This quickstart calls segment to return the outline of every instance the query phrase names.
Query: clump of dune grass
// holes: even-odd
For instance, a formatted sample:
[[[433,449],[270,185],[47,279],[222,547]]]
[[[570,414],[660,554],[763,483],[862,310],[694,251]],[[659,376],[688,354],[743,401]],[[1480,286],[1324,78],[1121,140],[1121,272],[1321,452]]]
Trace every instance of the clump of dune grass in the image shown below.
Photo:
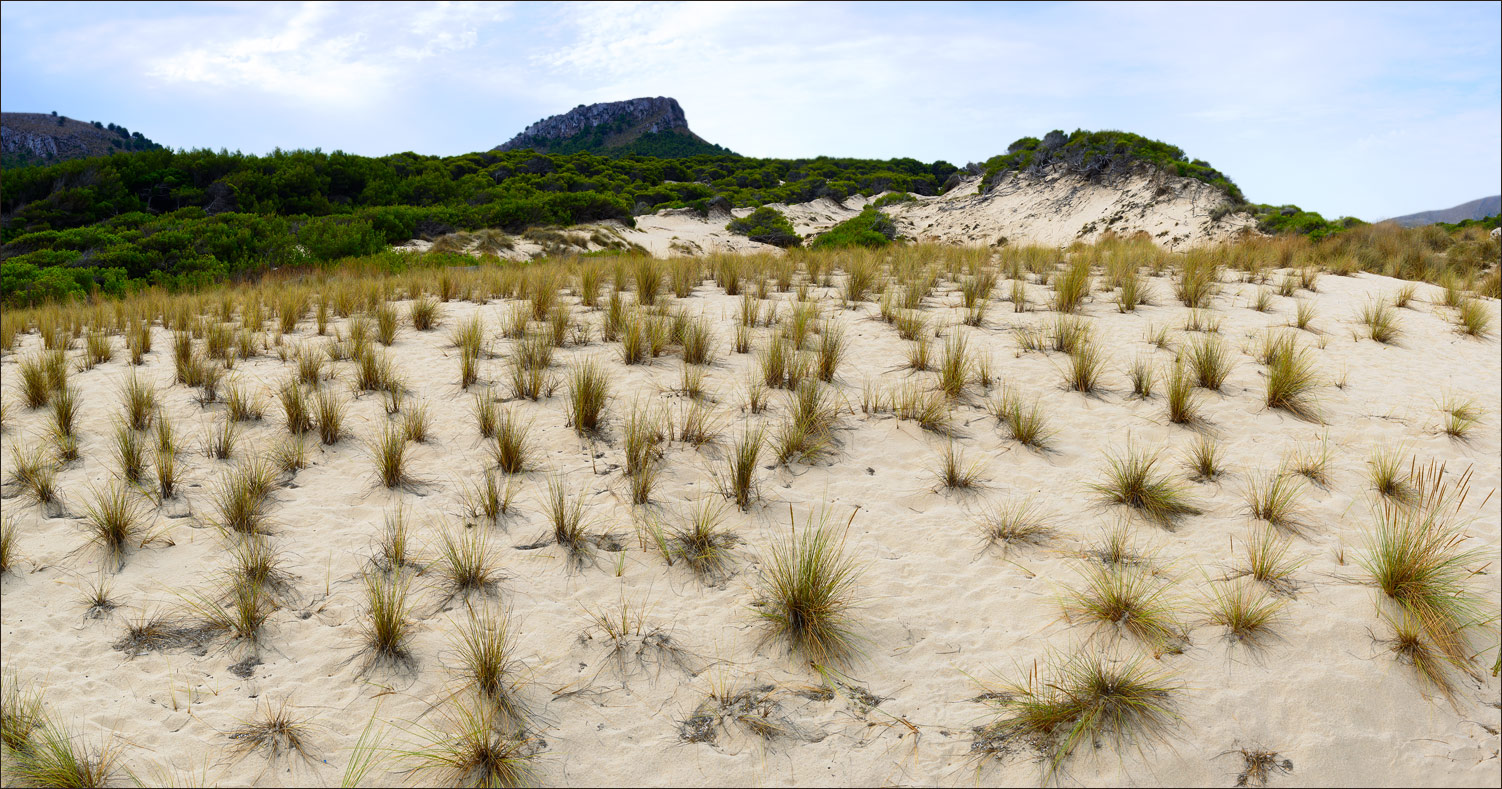
[[[1397,314],[1391,304],[1380,300],[1372,300],[1363,305],[1357,314],[1358,321],[1366,326],[1368,330],[1368,336],[1375,341],[1385,344],[1392,344],[1400,334]]]
[[[494,724],[502,731],[520,732],[526,730],[531,716],[522,696],[521,662],[516,655],[517,649],[516,632],[509,609],[494,610],[489,606],[468,606],[465,625],[459,628],[453,646],[459,675],[481,700],[498,714]]]
[[[862,570],[845,550],[845,541],[854,512],[842,527],[834,524],[827,508],[816,514],[810,513],[802,528],[798,528],[790,507],[790,532],[773,540],[761,585],[757,611],[768,631],[766,638],[781,641],[794,653],[816,666],[838,666],[846,664],[859,655],[861,639],[857,634],[853,614],[859,603],[857,587]]]
[[[482,469],[479,482],[466,486],[464,496],[466,507],[470,517],[482,519],[490,523],[496,523],[511,510],[515,489],[510,482],[503,484],[493,469]]]
[[[1313,331],[1310,327],[1312,321],[1316,314],[1315,307],[1313,301],[1306,299],[1300,299],[1296,301],[1295,316],[1293,326],[1300,330]]]
[[[1282,409],[1303,420],[1317,422],[1321,419],[1312,393],[1317,386],[1316,362],[1307,350],[1290,347],[1283,352],[1274,355],[1268,364],[1264,402],[1267,407]]]
[[[443,315],[437,299],[431,296],[421,296],[414,300],[410,306],[409,313],[413,328],[419,331],[428,331],[434,329],[441,323]]]
[[[938,388],[951,400],[959,398],[970,379],[975,364],[969,353],[967,337],[962,333],[954,330],[945,344],[943,354],[938,369]]]
[[[286,427],[289,433],[295,437],[314,430],[314,421],[312,407],[306,394],[295,380],[286,380],[277,392],[277,399],[282,408]]]
[[[1185,454],[1184,463],[1190,469],[1193,480],[1201,482],[1215,480],[1224,473],[1220,444],[1211,436],[1201,433]]]
[[[226,532],[240,534],[265,534],[270,494],[275,489],[277,469],[270,464],[256,457],[242,459],[238,465],[221,475],[210,487],[210,505],[214,513],[213,522]]]
[[[0,523],[0,576],[8,573],[16,564],[18,559],[17,542],[18,529],[14,518],[6,517]]]
[[[258,392],[249,391],[238,383],[234,383],[226,388],[224,400],[228,417],[234,421],[260,421],[264,416],[264,405]]]
[[[276,604],[268,588],[242,575],[232,575],[222,596],[192,595],[183,597],[188,608],[201,619],[204,628],[212,632],[221,632],[235,639],[251,644],[258,642],[262,634],[262,629],[276,609]]]
[[[81,744],[81,735],[67,728],[39,709],[35,725],[31,727],[23,747],[10,752],[8,776],[19,785],[46,787],[106,787],[117,771],[122,751],[108,742],[96,749]]]
[[[1136,737],[1160,738],[1179,716],[1173,711],[1173,701],[1180,688],[1164,670],[1154,668],[1143,657],[1117,663],[1094,650],[1068,657],[1052,654],[1042,670],[1030,670],[1026,679],[989,689],[982,697],[999,708],[999,718],[977,729],[971,752],[983,757],[999,757],[1024,744],[1037,750],[1046,760],[1046,775],[1052,776],[1079,745],[1095,746],[1106,740],[1118,748]]]
[[[10,480],[22,488],[23,492],[35,503],[41,505],[50,504],[58,498],[59,492],[57,484],[57,465],[45,456],[42,447],[36,446],[29,451],[24,449],[19,443],[12,443],[10,447],[11,459]]]
[[[1318,442],[1300,442],[1284,460],[1283,467],[1287,472],[1299,475],[1320,486],[1328,486],[1330,482],[1329,469],[1333,456],[1326,437],[1322,437]]]
[[[338,443],[344,434],[343,425],[349,404],[331,388],[326,388],[319,391],[313,399],[313,413],[321,442],[325,445],[332,445]]]
[[[713,583],[724,577],[729,561],[729,549],[737,539],[723,525],[726,505],[709,498],[702,498],[692,505],[665,531],[658,523],[651,526],[654,540],[670,565],[682,561],[702,582]]]
[[[510,730],[506,716],[492,704],[455,698],[446,708],[443,731],[428,731],[429,744],[420,749],[400,752],[419,773],[431,774],[439,785],[450,786],[510,787],[532,785],[538,777],[534,744],[524,736]]]
[[[490,592],[498,582],[494,561],[484,527],[466,527],[440,529],[439,536],[437,571],[447,587],[450,596],[466,595],[477,592]]]
[[[126,379],[121,395],[127,424],[134,430],[144,430],[149,428],[157,409],[157,401],[156,392],[152,385],[142,380],[133,369]]]
[[[1200,421],[1199,397],[1187,366],[1181,358],[1175,360],[1167,377],[1165,391],[1169,422],[1176,424],[1192,424]]]
[[[306,446],[300,436],[289,436],[284,438],[273,447],[268,454],[273,467],[284,473],[291,474],[307,467],[308,463]]]
[[[1132,387],[1132,396],[1146,399],[1152,397],[1153,393],[1154,370],[1151,358],[1141,357],[1135,359],[1127,371]]]
[[[1180,651],[1185,639],[1183,626],[1179,619],[1177,605],[1169,596],[1169,586],[1148,569],[1132,565],[1089,564],[1086,569],[1083,588],[1068,590],[1062,602],[1064,613],[1070,619],[1095,623],[1123,635],[1134,637],[1158,653]]]
[[[401,573],[367,573],[363,575],[366,600],[366,615],[360,623],[361,649],[369,655],[366,670],[380,665],[397,666],[410,665],[413,659],[410,642],[413,625],[410,615],[411,605],[408,595],[411,580]]]
[[[400,327],[400,320],[395,306],[386,301],[376,305],[374,312],[376,333],[376,338],[380,344],[388,347],[393,344]]]
[[[483,439],[493,439],[496,433],[499,421],[499,409],[493,393],[487,386],[486,388],[473,394],[473,407],[477,429]]]
[[[292,576],[284,569],[282,555],[271,540],[262,535],[246,535],[231,544],[230,551],[232,565],[229,575],[231,583],[245,582],[262,588],[268,592],[284,592],[291,589]]]
[[[761,428],[753,428],[748,425],[744,430],[739,440],[730,447],[724,459],[724,469],[720,477],[720,483],[723,495],[735,503],[740,510],[746,511],[757,496],[756,479],[757,462],[764,442],[764,434]]]
[[[432,436],[432,419],[426,402],[418,402],[408,406],[402,415],[401,430],[405,439],[410,442],[417,443],[426,443]]]
[[[1384,498],[1401,503],[1409,502],[1414,492],[1414,488],[1410,481],[1415,461],[1411,458],[1408,473],[1403,470],[1403,456],[1406,449],[1401,445],[1377,449],[1367,460],[1368,477],[1374,489]]]
[[[1294,588],[1292,576],[1302,563],[1288,555],[1292,545],[1291,541],[1272,527],[1259,527],[1245,543],[1245,562],[1239,569],[1240,574],[1249,577],[1265,586],[1272,592],[1283,595],[1291,594]]]
[[[239,425],[231,419],[226,418],[217,421],[209,429],[205,437],[204,448],[205,454],[212,459],[227,460],[232,457],[239,438]],[[117,441],[118,446],[123,439],[125,435],[123,431]]]
[[[1093,340],[1086,339],[1076,343],[1069,355],[1069,362],[1064,371],[1065,384],[1069,389],[1087,394],[1095,392],[1100,386],[1106,363],[1105,350]]]
[[[1442,688],[1443,671],[1452,669],[1479,678],[1473,642],[1486,623],[1494,619],[1482,595],[1472,587],[1472,579],[1488,558],[1484,548],[1466,548],[1468,518],[1463,514],[1471,480],[1470,469],[1453,479],[1446,479],[1444,465],[1432,463],[1415,471],[1413,493],[1407,503],[1388,498],[1378,500],[1376,526],[1370,535],[1359,563],[1382,596],[1386,614],[1401,636],[1407,631],[1411,658],[1427,647],[1447,668],[1440,666],[1421,672]]]
[[[370,441],[369,448],[375,467],[377,478],[386,488],[396,488],[409,482],[407,452],[407,439],[402,429],[393,423],[387,423],[377,437]]]
[[[1193,505],[1187,494],[1165,474],[1157,473],[1156,467],[1161,457],[1159,452],[1135,449],[1129,444],[1120,455],[1107,454],[1108,467],[1105,481],[1090,485],[1107,502],[1129,507],[1159,525],[1168,526],[1181,516],[1199,514],[1200,509]]]
[[[387,509],[383,516],[383,528],[376,555],[372,559],[373,564],[384,573],[398,573],[404,568],[411,567],[421,569],[417,562],[412,547],[406,509],[399,503],[394,507]]]
[[[1188,364],[1194,374],[1197,385],[1203,388],[1219,391],[1233,366],[1231,354],[1226,344],[1219,336],[1207,334],[1197,340],[1190,343],[1187,349]]]
[[[1012,499],[1001,506],[988,508],[983,514],[979,523],[986,547],[999,546],[1005,551],[1023,546],[1040,544],[1056,533],[1043,507],[1032,498]]]
[[[1447,394],[1438,404],[1442,417],[1441,430],[1448,436],[1463,441],[1468,439],[1473,428],[1481,420],[1481,410],[1473,400]]]
[[[702,365],[713,364],[716,357],[715,338],[708,321],[703,318],[696,318],[688,321],[685,325],[682,339],[683,359],[687,364]]]
[[[495,441],[491,449],[493,459],[502,472],[509,474],[519,474],[531,468],[532,450],[528,440],[532,424],[521,422],[510,409],[502,409],[496,424]]]
[[[1040,400],[1036,397],[1030,405],[1024,405],[1020,392],[1004,389],[999,395],[988,401],[987,406],[993,417],[1006,426],[1011,438],[1026,446],[1041,450],[1047,449],[1055,432],[1048,425]]]
[[[118,484],[110,484],[102,490],[96,489],[92,492],[92,501],[86,502],[83,507],[84,523],[92,544],[97,545],[117,567],[123,567],[125,555],[132,541],[139,545],[144,543],[149,535],[149,524],[140,498],[131,487]]]
[[[717,442],[721,433],[721,426],[712,408],[697,400],[692,400],[683,409],[683,418],[678,430],[678,439],[696,448]]]
[[[569,495],[565,480],[560,474],[549,478],[543,506],[550,539],[567,553],[571,562],[577,565],[587,560],[592,554],[593,544],[587,535],[584,511],[585,502],[582,494]]]
[[[1090,267],[1087,261],[1079,261],[1070,265],[1061,273],[1054,277],[1054,309],[1061,313],[1071,313],[1076,311],[1090,292]]]
[[[1279,530],[1292,533],[1299,533],[1303,528],[1299,506],[1299,500],[1305,484],[1297,475],[1289,474],[1280,469],[1275,471],[1255,475],[1249,480],[1244,496],[1249,512],[1253,518],[1260,520]]]
[[[967,462],[962,451],[952,439],[945,446],[939,457],[934,472],[943,488],[954,490],[970,490],[980,486],[985,466],[984,461]]]
[[[1227,638],[1250,648],[1262,647],[1274,635],[1273,631],[1284,601],[1273,598],[1261,587],[1254,583],[1234,580],[1213,585],[1207,612],[1207,621],[1224,629]]]
[[[65,386],[52,394],[50,402],[51,409],[52,431],[53,435],[75,438],[75,428],[81,407],[79,390],[73,386]]]
[[[16,367],[20,377],[22,397],[28,408],[37,409],[47,404],[50,398],[52,390],[44,363],[44,355],[38,354],[31,357],[21,359]]]
[[[311,726],[294,715],[285,699],[274,709],[269,699],[262,699],[259,704],[256,718],[245,722],[231,730],[228,736],[233,742],[232,751],[239,756],[262,751],[270,760],[275,760],[284,755],[296,755],[304,759],[311,759]]]
[[[42,694],[30,683],[22,683],[16,670],[10,669],[0,680],[0,745],[7,760],[11,754],[29,751],[33,742],[33,737],[46,722],[45,708]]]
[[[1467,298],[1460,302],[1456,314],[1456,327],[1459,332],[1468,336],[1478,338],[1484,337],[1489,333],[1492,322],[1491,313],[1483,299]]]
[[[772,439],[772,449],[778,464],[812,461],[829,450],[833,441],[832,432],[837,416],[837,411],[829,392],[814,379],[805,379],[790,396],[790,413]]]
[[[554,388],[552,377],[546,372],[551,364],[553,347],[543,335],[528,335],[516,343],[511,359],[510,369],[512,388],[515,397],[539,400],[546,394],[550,396]]]

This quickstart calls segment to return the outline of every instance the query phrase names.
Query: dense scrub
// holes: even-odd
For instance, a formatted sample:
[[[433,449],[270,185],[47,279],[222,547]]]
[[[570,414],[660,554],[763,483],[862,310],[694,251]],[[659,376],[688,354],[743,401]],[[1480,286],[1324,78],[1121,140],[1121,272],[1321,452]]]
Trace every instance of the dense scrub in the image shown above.
[[[985,162],[982,190],[990,189],[1002,175],[1011,172],[1041,173],[1051,165],[1064,164],[1088,176],[1096,176],[1125,171],[1138,162],[1147,162],[1175,175],[1196,179],[1221,189],[1237,203],[1245,202],[1240,189],[1229,178],[1201,159],[1190,160],[1179,147],[1126,132],[1116,131],[1093,132],[1078,130],[1068,135],[1056,129],[1042,138],[1024,137],[1012,143],[1005,154],[993,157]]]
[[[873,206],[867,206],[860,214],[836,225],[815,239],[809,246],[817,249],[861,246],[866,247],[881,247],[890,244],[897,236],[897,230],[891,219]]]
[[[801,240],[791,222],[779,211],[768,206],[762,206],[743,218],[733,220],[726,225],[726,229],[734,233],[747,236],[750,240],[786,248],[800,246]]]

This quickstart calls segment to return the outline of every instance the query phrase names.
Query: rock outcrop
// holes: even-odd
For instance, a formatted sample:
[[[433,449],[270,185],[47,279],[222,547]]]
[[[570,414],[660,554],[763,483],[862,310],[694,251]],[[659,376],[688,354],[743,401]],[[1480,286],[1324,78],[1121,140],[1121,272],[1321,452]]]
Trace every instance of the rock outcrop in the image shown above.
[[[535,122],[507,142],[493,149],[502,152],[529,148],[542,153],[569,153],[582,151],[594,153],[622,152],[661,156],[680,156],[701,153],[731,153],[725,149],[708,143],[691,131],[682,108],[675,99],[667,97],[646,97],[621,101],[578,106],[568,112]]]
[[[61,116],[38,113],[8,113],[0,113],[0,149],[6,165],[45,163],[92,156],[102,156],[121,151],[148,150],[162,147],[136,132],[132,133],[122,127],[85,122]]]

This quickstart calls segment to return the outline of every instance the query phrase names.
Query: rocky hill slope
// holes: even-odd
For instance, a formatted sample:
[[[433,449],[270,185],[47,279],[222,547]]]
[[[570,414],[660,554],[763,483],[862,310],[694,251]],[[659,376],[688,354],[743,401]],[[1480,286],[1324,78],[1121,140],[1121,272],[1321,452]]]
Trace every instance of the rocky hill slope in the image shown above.
[[[48,163],[92,156],[103,156],[122,151],[154,150],[163,147],[140,134],[112,123],[86,122],[53,114],[0,112],[0,152],[6,167]]]
[[[729,150],[703,140],[690,129],[683,110],[675,99],[666,97],[644,97],[624,101],[581,105],[567,112],[537,121],[507,142],[492,150],[503,152],[529,148],[542,153],[566,153],[586,152],[612,156],[629,155],[680,157],[702,154],[719,155],[732,154]]]
[[[1415,227],[1439,222],[1454,223],[1469,219],[1480,219],[1502,213],[1502,196],[1493,195],[1464,203],[1447,209],[1427,211],[1396,217],[1390,220],[1404,227]]]

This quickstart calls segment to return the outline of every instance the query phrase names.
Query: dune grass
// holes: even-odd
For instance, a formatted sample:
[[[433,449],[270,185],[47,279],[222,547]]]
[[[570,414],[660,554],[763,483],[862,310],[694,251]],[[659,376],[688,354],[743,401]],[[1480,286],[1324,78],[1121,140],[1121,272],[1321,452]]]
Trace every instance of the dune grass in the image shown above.
[[[1047,450],[1055,433],[1049,426],[1039,398],[1035,398],[1030,405],[1024,405],[1020,392],[1004,388],[1001,393],[987,402],[988,412],[1006,427],[1011,438],[1026,446],[1041,450]]]
[[[121,392],[121,396],[126,423],[134,430],[144,430],[149,428],[157,410],[158,397],[153,386],[142,379],[133,369],[126,379]]]
[[[1105,370],[1106,356],[1104,348],[1094,340],[1084,339],[1075,344],[1069,355],[1069,361],[1064,371],[1064,378],[1067,388],[1086,394],[1095,393],[1101,386],[1101,379]]]
[[[468,605],[464,625],[458,628],[452,643],[458,674],[480,699],[496,713],[495,724],[500,731],[524,732],[530,723],[531,713],[522,697],[523,679],[521,675],[523,667],[517,656],[517,632],[510,609]]]
[[[1367,327],[1369,338],[1383,344],[1393,344],[1401,333],[1397,313],[1390,303],[1380,300],[1372,300],[1364,304],[1357,313],[1357,320]]]
[[[1250,648],[1259,648],[1276,635],[1273,631],[1285,601],[1271,597],[1266,590],[1254,583],[1242,580],[1234,580],[1213,585],[1206,613],[1209,622],[1224,629],[1227,638]]]
[[[276,485],[277,468],[257,457],[242,459],[238,465],[221,475],[210,487],[210,505],[214,514],[213,522],[225,532],[245,535],[262,534],[266,532],[270,494]]]
[[[660,525],[652,526],[654,540],[670,565],[681,561],[704,583],[714,583],[723,578],[729,566],[729,551],[737,539],[724,525],[727,504],[705,497],[692,504],[665,533]]]
[[[324,388],[317,393],[313,399],[312,408],[314,419],[321,442],[327,446],[337,444],[345,434],[343,426],[348,410],[348,403],[331,388]]]
[[[1196,384],[1200,387],[1216,391],[1220,391],[1234,365],[1229,347],[1219,335],[1208,334],[1190,342],[1187,348],[1187,358],[1189,369],[1193,372]]]
[[[10,444],[11,466],[9,477],[11,481],[21,487],[26,496],[38,505],[50,504],[58,499],[57,466],[51,459],[47,458],[41,446],[34,446],[28,451],[18,442]]]
[[[123,567],[125,556],[132,542],[143,544],[150,535],[148,518],[140,496],[129,486],[116,483],[92,491],[92,500],[83,505],[84,524],[92,543],[102,549],[106,557],[118,567]]]
[[[361,650],[369,655],[366,670],[380,666],[403,666],[412,663],[411,637],[414,624],[410,617],[411,603],[408,597],[410,582],[408,577],[399,573],[377,573],[368,572],[362,575],[366,600],[366,615],[360,622]]]
[[[984,698],[999,708],[999,717],[979,729],[971,752],[998,757],[1013,751],[1021,743],[1040,751],[1046,761],[1045,776],[1052,777],[1078,746],[1109,742],[1118,748],[1137,737],[1161,738],[1178,718],[1172,706],[1180,687],[1168,673],[1141,657],[1120,663],[1093,649],[1067,657],[1052,653],[1041,670],[1036,667],[1028,672],[1026,679],[987,689]]]
[[[1251,477],[1244,492],[1244,499],[1251,516],[1281,531],[1296,534],[1302,532],[1305,527],[1299,503],[1305,484],[1299,475],[1286,473],[1282,468],[1271,472],[1260,473]]]
[[[221,596],[197,595],[185,595],[184,600],[189,610],[199,618],[207,630],[223,633],[234,639],[250,644],[256,644],[261,638],[264,625],[278,607],[268,588],[243,575],[231,575]]]
[[[1461,441],[1468,441],[1473,428],[1481,421],[1482,412],[1473,400],[1448,393],[1437,403],[1441,416],[1441,429],[1444,434]]]
[[[1033,498],[1011,499],[1000,506],[988,507],[980,519],[981,531],[986,547],[999,546],[1005,551],[1030,545],[1040,544],[1054,535],[1055,531],[1043,507]]]
[[[369,441],[368,448],[374,464],[377,477],[381,484],[387,488],[395,488],[406,484],[410,481],[407,456],[407,438],[403,430],[397,424],[387,422],[375,439]]]
[[[853,614],[859,603],[857,584],[863,571],[845,550],[845,539],[856,512],[841,526],[834,524],[828,508],[810,514],[800,530],[790,508],[790,528],[786,534],[774,539],[765,562],[766,571],[761,581],[757,612],[767,630],[766,638],[784,643],[790,651],[816,666],[843,666],[860,655],[862,639],[857,633]]]
[[[946,443],[933,470],[941,485],[948,490],[972,490],[981,486],[986,463],[982,460],[967,463],[962,449],[952,440]]]
[[[1065,615],[1072,621],[1077,620],[1095,624],[1111,632],[1136,638],[1157,654],[1180,651],[1186,639],[1176,603],[1169,596],[1169,586],[1150,570],[1141,566],[1096,564],[1086,566],[1083,588],[1067,590],[1061,604]]]
[[[1459,304],[1455,318],[1457,331],[1467,336],[1475,338],[1484,338],[1490,331],[1493,320],[1490,310],[1484,300],[1473,298],[1466,298]]]
[[[394,752],[413,765],[415,772],[443,786],[512,787],[533,785],[538,777],[534,744],[527,737],[510,731],[506,716],[491,703],[456,698],[443,707],[443,730],[426,732],[427,746],[412,750],[399,750]]]
[[[533,449],[530,440],[531,422],[524,423],[509,409],[502,409],[497,420],[494,444],[491,448],[492,456],[499,469],[507,474],[519,474],[531,469]]]
[[[1212,436],[1201,433],[1185,453],[1184,464],[1191,471],[1192,479],[1198,482],[1214,481],[1226,472],[1219,442]]]
[[[1171,423],[1189,425],[1201,422],[1199,396],[1187,366],[1180,357],[1175,360],[1166,379],[1165,395],[1168,418]]]
[[[460,526],[439,529],[436,569],[450,596],[464,596],[474,593],[491,591],[500,580],[494,567],[495,559],[490,548],[485,527]]]
[[[741,436],[729,449],[724,457],[724,467],[720,477],[721,492],[741,510],[746,511],[757,497],[756,472],[758,459],[765,441],[764,432],[760,427],[753,428],[748,423]]]
[[[569,495],[564,477],[559,474],[548,477],[547,492],[542,504],[551,540],[566,552],[570,561],[577,566],[592,557],[594,544],[586,533],[585,504],[583,494]]]
[[[239,437],[239,424],[230,418],[218,420],[209,429],[205,439],[205,453],[208,457],[219,460],[229,460],[232,456]]]
[[[1106,502],[1129,507],[1151,521],[1163,526],[1171,526],[1179,517],[1200,513],[1185,491],[1165,474],[1158,473],[1155,469],[1161,457],[1160,452],[1135,449],[1129,444],[1121,454],[1107,454],[1108,467],[1105,480],[1090,485]]]
[[[106,787],[117,773],[122,754],[119,747],[107,741],[96,749],[81,744],[81,735],[58,722],[49,714],[40,711],[36,722],[29,732],[23,748],[13,750],[9,755],[9,777],[20,785],[43,787]]]
[[[1482,595],[1473,585],[1474,567],[1480,567],[1490,558],[1483,547],[1466,548],[1468,518],[1464,513],[1471,477],[1470,469],[1455,478],[1447,478],[1443,465],[1432,463],[1415,471],[1413,494],[1407,503],[1386,497],[1378,501],[1375,526],[1358,561],[1387,604],[1386,614],[1401,635],[1406,630],[1423,643],[1409,647],[1411,659],[1420,646],[1428,648],[1451,668],[1473,677],[1481,675],[1473,660],[1478,651],[1472,644],[1486,623],[1495,619]]]
[[[1384,498],[1399,503],[1407,503],[1414,495],[1416,491],[1411,481],[1417,460],[1409,457],[1409,467],[1405,472],[1403,465],[1406,448],[1400,445],[1376,449],[1367,461],[1368,478],[1374,490]]]
[[[1251,537],[1245,541],[1244,563],[1239,569],[1239,573],[1261,583],[1272,592],[1283,595],[1291,594],[1294,588],[1292,575],[1304,563],[1288,554],[1292,547],[1292,542],[1275,528],[1268,526],[1255,529]]]
[[[230,731],[229,738],[233,741],[232,752],[241,756],[252,753],[262,753],[270,760],[275,760],[285,755],[295,755],[305,759],[313,759],[313,749],[310,741],[312,730],[310,724],[296,717],[285,699],[274,707],[269,699],[262,699],[258,704],[256,717],[239,725]]]
[[[18,528],[14,518],[8,516],[0,520],[0,576],[8,573],[16,566],[19,558],[19,553],[17,549],[17,540]]]

